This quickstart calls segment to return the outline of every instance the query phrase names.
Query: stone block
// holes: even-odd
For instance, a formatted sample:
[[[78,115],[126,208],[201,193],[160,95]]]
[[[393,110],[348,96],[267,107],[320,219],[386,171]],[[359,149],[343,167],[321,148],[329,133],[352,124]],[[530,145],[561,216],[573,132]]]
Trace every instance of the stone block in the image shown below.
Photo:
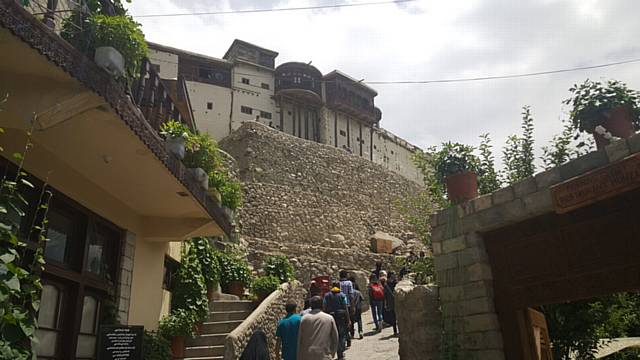
[[[624,158],[629,155],[629,148],[625,139],[621,139],[616,141],[605,147],[605,151],[607,154],[609,162],[614,162]]]
[[[478,263],[471,265],[466,268],[466,278],[467,282],[470,282],[482,280],[493,280],[491,268],[488,263]]]
[[[558,168],[553,168],[540,173],[539,173],[534,176],[538,189],[542,189],[547,188],[562,181],[562,177]]]
[[[540,215],[548,212],[553,211],[554,207],[551,195],[549,188],[545,188],[545,189],[526,196],[522,199],[524,203],[525,209],[528,215]]]
[[[640,133],[638,133],[626,139],[630,153],[635,153],[640,152]]]
[[[466,270],[462,268],[456,268],[452,269],[449,269],[436,272],[436,278],[438,283],[441,286],[445,287],[463,285],[465,282],[465,278]]]
[[[458,210],[458,213],[461,214],[459,217],[463,217],[472,214],[474,211],[473,203],[470,199],[470,201],[465,202],[457,206]]]
[[[463,307],[464,315],[470,315],[487,313],[491,313],[495,312],[495,306],[493,298],[485,297],[481,297],[479,298],[471,299],[463,301]]]
[[[499,324],[496,313],[486,313],[484,314],[479,314],[466,316],[464,317],[465,327],[465,331],[470,332],[476,332],[494,330],[499,330]]]
[[[562,180],[566,180],[582,174],[599,167],[606,165],[608,162],[608,158],[605,151],[600,150],[589,153],[579,158],[573,160],[563,165],[558,168],[561,174]]]
[[[458,259],[458,252],[446,254],[434,257],[434,265],[435,271],[439,271],[449,269],[456,268],[459,266]]]
[[[486,349],[503,349],[503,339],[501,331],[488,331],[483,333],[483,339],[485,346]]]
[[[493,282],[489,280],[482,280],[468,283],[464,285],[464,299],[471,299],[483,297],[487,297],[492,298],[494,293],[493,292]]]
[[[499,205],[475,214],[479,216],[478,221],[478,230],[491,230],[508,224],[517,221],[522,220],[526,215],[524,204],[521,199],[515,199],[515,200]]]
[[[515,195],[514,191],[512,186],[507,186],[507,187],[500,189],[496,191],[492,194],[492,201],[494,206],[500,204],[513,200]]]
[[[514,190],[515,197],[517,198],[522,197],[531,193],[535,192],[537,189],[537,184],[534,177],[529,177],[512,185]]]
[[[462,267],[470,265],[477,263],[488,263],[488,256],[485,249],[480,247],[470,247],[466,248],[460,253],[458,261],[460,266]]]
[[[431,230],[432,242],[441,241],[459,236],[463,233],[462,224],[462,220],[457,218],[451,220]]]
[[[444,224],[458,217],[458,213],[456,208],[454,206],[450,207],[449,207],[442,210],[436,214],[437,218],[437,224],[440,225]]]
[[[440,299],[442,303],[448,303],[458,301],[463,299],[464,294],[464,290],[463,286],[452,286],[450,287],[439,287],[439,293]]]
[[[458,301],[444,302],[441,306],[443,316],[449,318],[461,318],[464,314],[464,309],[462,301]]]
[[[505,360],[505,356],[503,351],[501,350],[477,350],[479,351],[474,351],[472,354],[472,358],[475,360]]]
[[[467,246],[468,247],[476,247],[485,248],[485,244],[483,239],[481,235],[479,233],[475,232],[465,233],[465,238]]]
[[[464,350],[474,350],[485,349],[484,344],[484,339],[483,332],[475,332],[471,333],[465,333],[462,340],[461,347]]]
[[[477,211],[481,211],[486,209],[492,206],[492,195],[490,194],[486,194],[472,200],[471,201],[473,208],[474,212]]]
[[[480,217],[478,216],[478,212],[474,213],[474,214],[467,216],[466,217],[462,219],[462,231],[465,233],[469,233],[475,231],[480,227],[479,222]],[[484,211],[480,211],[480,212],[487,211],[489,210],[482,210]]]
[[[442,242],[442,253],[447,254],[455,251],[459,251],[465,249],[466,246],[465,237],[464,235],[461,235],[454,238],[446,240]]]
[[[433,254],[434,256],[441,255],[442,253],[442,242],[432,242]]]

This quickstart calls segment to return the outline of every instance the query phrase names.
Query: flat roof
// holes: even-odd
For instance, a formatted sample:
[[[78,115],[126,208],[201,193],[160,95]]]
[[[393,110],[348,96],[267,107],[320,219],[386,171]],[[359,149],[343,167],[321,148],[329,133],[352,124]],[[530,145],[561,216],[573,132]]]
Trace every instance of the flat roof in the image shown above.
[[[371,87],[361,81],[356,79],[345,73],[341,71],[336,69],[329,73],[324,76],[324,78],[332,77],[337,76],[341,76],[357,84],[361,87],[368,91],[373,93],[375,97],[376,96],[378,95],[377,91]]]
[[[230,51],[234,46],[239,45],[243,45],[251,47],[267,53],[268,54],[272,56],[277,57],[279,53],[256,45],[243,40],[237,39],[235,39],[223,57],[223,59],[227,59],[228,56]]]
[[[233,63],[225,59],[222,59],[210,56],[189,51],[155,43],[151,42],[147,42],[150,49],[162,51],[172,53],[179,55],[185,55],[200,58],[200,59],[219,63],[220,64],[231,67]]]

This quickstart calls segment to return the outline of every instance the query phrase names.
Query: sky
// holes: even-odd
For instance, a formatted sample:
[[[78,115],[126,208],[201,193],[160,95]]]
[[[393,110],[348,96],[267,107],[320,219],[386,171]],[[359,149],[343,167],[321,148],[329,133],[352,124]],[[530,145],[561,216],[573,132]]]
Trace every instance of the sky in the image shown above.
[[[149,41],[221,58],[235,38],[279,52],[275,65],[290,61],[312,62],[323,74],[338,69],[365,81],[409,81],[505,75],[579,67],[640,58],[640,24],[637,20],[640,4],[638,0],[503,0],[418,0],[409,3],[299,11],[153,18],[138,18]],[[520,132],[522,106],[529,105],[534,116],[536,145],[538,149],[560,131],[570,109],[561,102],[570,96],[569,87],[588,78],[596,80],[618,79],[640,90],[640,62],[606,68],[526,78],[446,84],[398,84],[372,85],[378,92],[375,102],[383,114],[381,126],[423,149],[449,140],[478,146],[480,134],[491,133],[497,158],[507,136]],[[366,0],[230,0],[212,1],[177,0],[135,0],[127,6],[132,15],[278,8],[356,3]]]

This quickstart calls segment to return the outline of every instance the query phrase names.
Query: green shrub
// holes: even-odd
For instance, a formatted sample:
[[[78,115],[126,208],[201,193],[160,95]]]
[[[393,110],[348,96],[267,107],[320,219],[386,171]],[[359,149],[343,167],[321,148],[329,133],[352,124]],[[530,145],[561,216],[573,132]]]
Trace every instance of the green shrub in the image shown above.
[[[159,332],[147,331],[145,329],[144,336],[143,346],[144,360],[172,360],[170,341],[166,338],[158,333]]]
[[[103,46],[111,46],[121,53],[125,61],[126,76],[130,83],[138,76],[142,59],[146,56],[148,48],[140,24],[134,21],[132,17],[127,15],[109,16],[95,13],[87,16],[78,12],[63,21],[61,36],[79,50],[89,56],[93,56],[96,48]]]
[[[220,277],[220,269],[215,252],[208,238],[202,237],[191,238],[189,252],[193,254],[198,259],[205,284],[209,288],[213,287],[219,283]]]
[[[207,290],[200,262],[196,252],[190,249],[189,242],[185,242],[182,246],[180,266],[175,276],[174,287],[172,297],[172,309],[183,310],[194,315],[196,320],[199,321],[206,319],[208,312],[208,305]]]
[[[228,286],[231,282],[236,281],[241,282],[247,285],[251,283],[251,272],[247,262],[234,254],[222,252],[217,252],[217,257],[220,269],[220,284],[224,287]]]
[[[163,337],[167,339],[177,336],[195,337],[194,326],[198,322],[197,318],[193,312],[183,309],[174,309],[171,313],[160,320],[158,332]]]
[[[201,168],[208,174],[212,173],[215,170],[220,168],[220,156],[218,152],[218,148],[216,142],[206,133],[191,133],[189,136],[185,145],[186,149],[186,153],[182,163],[189,168]]]
[[[289,281],[293,279],[295,275],[295,272],[293,267],[286,256],[270,256],[266,261],[264,267],[265,274],[270,276],[274,276],[280,280],[280,283],[284,283]]]
[[[222,205],[234,210],[240,207],[242,203],[242,192],[240,183],[229,178],[226,172],[220,169],[211,172],[209,175],[209,187],[216,189],[220,193]]]
[[[255,279],[251,286],[253,293],[257,295],[268,295],[277,290],[281,283],[277,277],[273,276],[263,276]]]
[[[445,179],[449,176],[458,173],[469,171],[479,174],[478,173],[480,162],[478,157],[473,154],[474,150],[472,146],[456,143],[447,142],[442,144],[441,150],[433,154],[435,157],[434,161],[437,180],[442,184],[445,184]]]
[[[165,139],[181,137],[187,140],[192,134],[190,130],[186,124],[177,121],[172,119],[160,125],[160,133]]]
[[[425,256],[416,260],[410,267],[411,272],[415,274],[414,280],[416,284],[428,284],[431,280],[434,274],[433,258]]]

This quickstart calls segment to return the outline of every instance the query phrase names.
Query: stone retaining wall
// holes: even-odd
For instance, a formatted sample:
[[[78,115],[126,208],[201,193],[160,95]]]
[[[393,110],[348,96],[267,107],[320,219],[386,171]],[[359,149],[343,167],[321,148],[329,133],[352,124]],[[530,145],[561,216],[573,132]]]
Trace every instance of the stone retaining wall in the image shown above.
[[[256,330],[260,330],[264,331],[267,337],[270,351],[270,358],[274,359],[278,358],[275,353],[276,339],[275,334],[278,322],[282,318],[286,315],[285,304],[290,301],[296,302],[301,310],[306,295],[306,291],[300,282],[294,280],[293,282],[282,284],[280,288],[267,297],[240,325],[228,335],[225,341],[225,360],[235,360],[239,359],[243,352],[252,335]]]
[[[442,342],[442,321],[439,310],[438,291],[436,285],[416,285],[407,279],[396,284],[395,292],[397,322],[400,334],[399,341],[399,355],[402,360],[441,360],[440,350]]]
[[[285,254],[291,259],[298,273],[298,279],[305,282],[318,275],[337,276],[338,268],[370,271],[378,259],[391,263],[392,257],[373,254],[370,250],[369,237],[377,231],[383,231],[401,239],[404,244],[398,252],[421,251],[425,248],[415,237],[399,211],[398,202],[421,191],[417,184],[372,162],[339,149],[288,135],[255,122],[248,122],[220,142],[220,147],[236,159],[239,177],[243,183],[245,203],[236,216],[243,236],[248,243],[249,257],[256,268],[260,268],[262,258],[274,254]]]

